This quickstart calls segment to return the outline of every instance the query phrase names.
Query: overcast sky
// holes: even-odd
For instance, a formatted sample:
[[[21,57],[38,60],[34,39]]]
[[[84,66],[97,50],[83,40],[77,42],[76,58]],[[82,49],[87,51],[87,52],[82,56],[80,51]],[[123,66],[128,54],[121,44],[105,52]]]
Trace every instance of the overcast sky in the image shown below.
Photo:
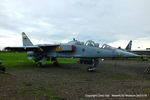
[[[133,49],[137,49],[137,47],[144,49],[150,46],[150,0],[0,0],[0,49],[7,46],[22,46],[21,33],[24,32],[26,33],[34,44],[49,43],[55,43],[66,42],[75,38],[82,41],[93,40],[101,44],[106,43],[111,45],[115,47],[120,46],[124,48],[130,40],[133,40]]]

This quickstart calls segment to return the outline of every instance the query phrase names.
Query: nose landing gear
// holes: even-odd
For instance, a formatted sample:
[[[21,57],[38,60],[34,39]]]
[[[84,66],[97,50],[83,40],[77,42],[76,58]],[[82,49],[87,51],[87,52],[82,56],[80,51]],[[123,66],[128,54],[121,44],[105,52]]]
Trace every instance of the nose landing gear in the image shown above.
[[[97,67],[99,63],[99,59],[97,58],[93,58],[92,61],[92,67],[88,67],[87,71],[90,72],[96,71],[96,67]]]

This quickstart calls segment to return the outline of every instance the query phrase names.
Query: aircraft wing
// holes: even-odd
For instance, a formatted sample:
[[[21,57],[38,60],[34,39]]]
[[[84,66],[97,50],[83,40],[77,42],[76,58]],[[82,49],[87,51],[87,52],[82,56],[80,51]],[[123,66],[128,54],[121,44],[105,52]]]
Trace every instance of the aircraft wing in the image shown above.
[[[47,44],[49,45],[40,45],[30,46],[16,47],[8,47],[4,48],[5,50],[12,51],[22,52],[27,51],[36,51],[46,49],[48,49],[59,46],[60,45],[51,45]]]
[[[26,46],[24,47],[8,47],[4,48],[5,50],[12,51],[16,51],[20,52],[27,51],[35,51],[41,49],[37,46]]]
[[[40,44],[42,45],[37,45],[41,48],[48,48],[60,46],[61,45],[55,44]]]
[[[39,45],[39,47],[43,50],[47,50],[51,49],[55,50],[59,52],[63,52],[74,51],[75,50],[75,46],[73,45],[68,45],[54,44],[48,44],[46,45]]]

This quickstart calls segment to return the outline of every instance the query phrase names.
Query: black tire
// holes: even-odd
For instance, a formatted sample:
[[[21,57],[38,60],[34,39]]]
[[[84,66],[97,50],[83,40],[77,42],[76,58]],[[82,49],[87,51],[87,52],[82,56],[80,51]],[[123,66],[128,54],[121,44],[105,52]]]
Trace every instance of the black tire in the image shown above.
[[[58,62],[54,62],[53,65],[58,66],[59,66]]]
[[[96,68],[91,67],[87,68],[87,71],[90,72],[95,72],[97,70],[95,69]]]
[[[37,63],[37,67],[41,67],[43,65],[41,63]]]
[[[80,60],[80,64],[83,64],[83,62],[84,61]]]
[[[6,68],[2,66],[0,66],[1,73],[2,71],[4,73],[6,70]]]

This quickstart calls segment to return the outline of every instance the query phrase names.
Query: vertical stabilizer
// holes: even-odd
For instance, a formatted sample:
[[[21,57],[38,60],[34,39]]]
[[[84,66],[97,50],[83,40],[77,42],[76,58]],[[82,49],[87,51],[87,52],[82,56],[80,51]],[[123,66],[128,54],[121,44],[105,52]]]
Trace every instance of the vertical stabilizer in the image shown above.
[[[33,46],[32,42],[30,40],[24,32],[22,32],[22,34],[23,46]]]
[[[132,46],[132,40],[130,40],[130,41],[125,49],[125,50],[130,51]]]

